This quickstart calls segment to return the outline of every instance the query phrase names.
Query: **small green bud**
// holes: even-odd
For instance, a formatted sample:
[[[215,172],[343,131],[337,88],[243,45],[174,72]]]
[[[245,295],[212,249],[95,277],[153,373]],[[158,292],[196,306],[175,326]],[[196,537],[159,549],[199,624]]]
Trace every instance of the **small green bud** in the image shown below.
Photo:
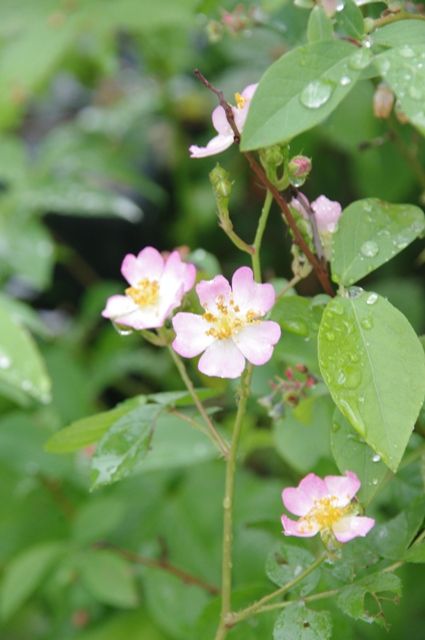
[[[222,167],[217,163],[213,170],[209,173],[209,179],[214,191],[215,197],[220,200],[226,199],[226,200],[230,197],[232,189],[232,182],[230,178],[230,174]]]
[[[281,145],[272,145],[274,146],[267,147],[260,150],[261,159],[264,166],[270,166],[277,167],[281,165],[284,161],[284,155],[283,150]]]
[[[364,29],[366,34],[367,34],[373,31],[375,27],[375,21],[373,18],[367,17],[364,20]]]
[[[312,168],[312,164],[311,159],[305,156],[299,155],[293,157],[288,164],[288,177],[292,185],[296,187],[300,187],[305,181],[309,175]]]

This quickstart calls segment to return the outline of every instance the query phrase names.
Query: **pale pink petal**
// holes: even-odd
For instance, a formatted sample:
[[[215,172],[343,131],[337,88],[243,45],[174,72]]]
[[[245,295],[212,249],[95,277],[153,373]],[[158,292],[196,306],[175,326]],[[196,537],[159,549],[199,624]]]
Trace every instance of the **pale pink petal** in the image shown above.
[[[231,289],[228,280],[221,275],[218,275],[211,280],[199,282],[196,287],[196,291],[202,306],[213,313],[218,312],[216,304],[218,299],[228,305],[231,293]]]
[[[282,493],[282,500],[286,509],[292,513],[299,516],[304,516],[314,507],[314,499],[310,495],[299,489],[290,487],[283,490]]]
[[[338,221],[341,214],[341,206],[339,202],[329,200],[326,196],[322,195],[311,203],[311,207],[314,211],[319,231],[332,232],[335,230]]]
[[[199,360],[198,367],[201,372],[208,376],[227,378],[238,378],[242,373],[245,366],[245,359],[240,351],[236,347],[231,339],[225,340],[217,340],[209,346]]]
[[[281,333],[280,327],[276,322],[270,321],[263,321],[243,328],[237,334],[233,336],[233,340],[247,360],[255,365],[263,365],[271,358],[274,346],[279,340]]]
[[[165,291],[170,291],[171,293],[182,286],[185,293],[193,287],[196,277],[196,269],[193,264],[182,261],[178,251],[174,251],[167,257],[161,279],[161,288]]]
[[[244,88],[244,89],[241,94],[243,98],[244,98],[249,101],[251,100],[255,93],[258,87],[258,83],[253,83]]]
[[[240,308],[242,312],[253,311],[256,315],[261,316],[265,315],[271,308],[275,301],[275,292],[272,284],[259,284],[254,281],[252,270],[248,267],[240,267],[234,274],[232,280],[232,285],[233,295],[235,302]]]
[[[313,501],[318,500],[329,495],[325,482],[319,477],[313,473],[309,473],[306,477],[302,479],[297,488],[302,491],[311,497]]]
[[[192,145],[189,147],[190,157],[195,158],[202,158],[217,154],[227,149],[232,145],[234,140],[233,133],[228,134],[224,135],[219,134],[210,140],[205,147],[200,147],[196,145]]]
[[[154,280],[158,280],[162,273],[164,265],[164,261],[160,253],[154,247],[147,247],[138,254],[137,258],[131,254],[126,255],[121,266],[121,272],[124,277],[132,286],[136,286],[140,280],[145,279]]]
[[[114,298],[124,298],[130,301],[126,307],[121,303],[116,303],[108,304],[102,315],[109,318],[119,325],[127,326],[137,330],[162,327],[166,317],[157,306],[143,307],[138,306],[130,299],[123,296],[114,296]],[[121,305],[121,312],[118,311]]]
[[[213,110],[212,115],[212,122],[214,127],[219,134],[225,136],[231,135],[233,140],[233,133],[229,123],[228,122],[225,111],[222,106],[218,106]]]
[[[308,214],[297,198],[292,198],[289,204],[292,207],[306,219],[308,219]],[[306,202],[308,205],[308,201],[306,198]]]
[[[373,518],[360,516],[347,516],[342,518],[332,526],[333,533],[338,541],[342,543],[347,542],[356,537],[365,537],[375,524],[375,520]]]
[[[183,357],[194,357],[198,355],[214,342],[214,337],[207,335],[210,325],[204,320],[202,316],[191,313],[181,312],[175,315],[172,321],[174,329],[176,333],[176,337],[172,345],[173,349]]]
[[[108,298],[105,309],[102,312],[102,316],[109,319],[113,320],[120,316],[125,315],[134,311],[138,308],[132,299],[126,296],[122,295],[115,295]]]
[[[355,473],[348,471],[345,476],[326,476],[324,479],[329,495],[334,496],[338,499],[336,503],[338,507],[343,507],[349,504],[358,491],[361,485],[360,481]]]
[[[315,521],[307,521],[301,518],[300,520],[296,521],[293,520],[284,515],[283,514],[281,519],[285,535],[288,536],[307,537],[311,537],[317,534],[319,530],[319,527]]]

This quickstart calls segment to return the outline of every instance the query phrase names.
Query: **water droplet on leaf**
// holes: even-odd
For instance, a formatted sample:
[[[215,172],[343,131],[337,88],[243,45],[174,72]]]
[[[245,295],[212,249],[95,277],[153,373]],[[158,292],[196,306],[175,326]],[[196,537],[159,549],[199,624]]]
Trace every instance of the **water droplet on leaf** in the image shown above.
[[[347,75],[345,75],[341,77],[340,81],[340,85],[345,86],[349,85],[351,82],[351,78]]]
[[[368,330],[372,328],[373,326],[373,322],[372,318],[368,317],[361,320],[361,325],[364,329]]]
[[[369,294],[366,300],[366,302],[368,305],[372,305],[376,303],[379,297],[377,293],[373,292]]]
[[[361,70],[367,67],[371,59],[371,55],[370,51],[366,48],[361,48],[350,56],[349,63],[350,67],[356,70]]]
[[[408,45],[403,45],[399,50],[400,55],[405,58],[410,58],[415,56],[415,53],[413,49]]]
[[[379,251],[379,248],[376,242],[372,241],[367,241],[362,244],[362,245],[360,250],[363,256],[368,257],[373,257],[377,255]]]
[[[375,462],[380,462],[381,460],[381,456],[378,454],[374,454],[372,457],[372,461]]]
[[[309,108],[314,109],[319,108],[325,104],[331,97],[333,88],[330,82],[320,80],[316,80],[308,84],[301,93],[300,99],[303,105]]]
[[[1,369],[5,369],[9,368],[11,364],[11,360],[6,354],[2,354],[1,356],[0,354],[0,367]]]

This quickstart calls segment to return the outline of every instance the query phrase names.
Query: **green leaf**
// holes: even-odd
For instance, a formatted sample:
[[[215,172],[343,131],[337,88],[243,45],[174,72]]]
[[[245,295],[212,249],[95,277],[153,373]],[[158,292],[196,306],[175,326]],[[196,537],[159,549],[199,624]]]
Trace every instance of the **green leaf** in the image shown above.
[[[273,640],[330,640],[332,633],[332,625],[330,613],[326,611],[315,611],[308,609],[303,605],[292,605],[283,611],[277,618],[273,633]]]
[[[346,42],[332,41],[312,43],[296,49],[284,55],[267,70],[262,79],[251,104],[248,117],[243,131],[241,147],[243,151],[251,150],[290,140],[297,135],[310,129],[321,122],[334,110],[355,84],[361,72],[369,63],[371,55],[367,49],[359,49]]]
[[[39,316],[38,313],[25,303],[10,297],[0,292],[0,308],[4,309],[7,314],[15,321],[35,334],[44,338],[51,337],[51,332],[43,322]]]
[[[6,567],[1,587],[0,596],[0,610],[2,619],[5,620],[14,614],[25,602],[37,588],[45,577],[48,572],[64,552],[64,544],[60,542],[45,542],[27,549],[13,559]]]
[[[395,205],[371,198],[354,202],[343,211],[333,238],[333,247],[331,264],[333,281],[347,286],[356,282],[389,260],[405,248],[425,231],[425,219],[423,211],[417,206],[400,204]]]
[[[46,404],[50,399],[50,382],[45,367],[34,342],[26,330],[17,324],[10,312],[0,306],[0,382],[4,393],[22,403],[27,403],[30,398]]]
[[[383,77],[395,92],[402,110],[408,117],[412,124],[416,126],[421,133],[425,136],[425,111],[424,107],[425,91],[425,68],[424,64],[425,54],[425,45],[422,40],[422,44],[404,44],[399,47],[386,51],[375,58],[375,63]]]
[[[377,573],[368,576],[351,585],[344,587],[337,596],[337,605],[344,613],[353,618],[362,620],[369,623],[376,622],[385,624],[381,607],[375,605],[375,610],[369,612],[365,606],[365,598],[368,593],[373,595],[375,600],[380,600],[383,594],[394,593],[394,603],[401,592],[401,581],[395,574],[389,573]]]
[[[295,410],[289,410],[287,415],[273,425],[273,433],[277,451],[288,464],[301,473],[309,473],[321,459],[330,457],[329,434],[334,405],[328,394],[320,396],[312,396],[302,401]]]
[[[99,413],[89,417],[78,420],[53,435],[45,444],[45,450],[50,453],[55,453],[60,454],[73,452],[97,442],[114,423],[133,409],[146,403],[146,396],[137,396],[118,405],[112,410]]]
[[[99,498],[93,498],[79,510],[73,522],[73,537],[80,543],[87,544],[103,539],[120,524],[124,514],[125,506],[119,499],[111,497],[101,497]]]
[[[300,547],[291,544],[277,543],[269,555],[266,562],[266,573],[270,580],[280,587],[291,581],[314,562],[314,556],[308,551]],[[291,591],[300,595],[304,596],[314,590],[318,583],[320,578],[320,569],[316,569]]]
[[[170,392],[162,392],[151,394],[147,397],[148,400],[168,407],[180,407],[189,406],[194,404],[191,394],[187,391],[182,391]],[[220,393],[215,389],[196,389],[198,397],[202,400],[210,399],[218,395]]]
[[[305,338],[311,337],[317,333],[324,307],[329,300],[328,296],[323,295],[319,295],[311,299],[296,295],[290,295],[279,299],[274,306],[270,317],[275,321],[279,323],[283,330]]]
[[[153,433],[158,417],[163,409],[162,405],[145,404],[134,409],[117,420],[104,435],[98,444],[92,460],[92,489],[117,481],[126,477],[136,470],[148,453]]]
[[[383,557],[392,560],[398,560],[403,557],[407,549],[412,542],[423,522],[425,514],[425,499],[422,495],[411,501],[400,514],[386,522],[381,524],[377,524],[369,535],[368,540],[371,546]]]
[[[387,479],[390,473],[387,467],[359,435],[354,433],[351,426],[340,412],[337,409],[334,414],[331,432],[331,447],[337,466],[342,473],[349,471],[355,471],[361,482],[361,487],[358,496],[359,500],[364,504],[368,504],[379,490],[384,481]]]
[[[169,640],[154,626],[145,609],[138,606],[137,610],[124,612],[113,615],[108,615],[106,619],[102,619],[98,624],[94,625],[90,624],[89,629],[82,631],[78,631],[78,640],[114,640],[127,638],[133,640]]]
[[[374,45],[382,45],[390,47],[404,46],[407,42],[411,45],[422,45],[425,40],[425,21],[411,19],[394,22],[396,23],[389,24],[377,29],[373,33],[373,41]]]
[[[362,39],[365,33],[363,14],[357,4],[352,0],[344,0],[343,9],[336,14],[336,30],[344,32],[347,35],[357,39]]]
[[[409,549],[404,556],[403,560],[406,562],[415,563],[425,563],[425,543],[423,542],[420,544],[414,545]]]
[[[130,564],[124,559],[111,551],[93,549],[88,552],[81,554],[78,558],[77,565],[79,569],[81,579],[86,587],[96,599],[103,603],[124,608],[131,608],[137,606],[138,602],[138,596],[135,579],[132,573]]]
[[[309,43],[320,41],[332,40],[334,36],[332,21],[321,6],[315,6],[310,13],[307,29],[307,38]]]
[[[323,377],[338,408],[361,436],[383,460],[391,470],[396,471],[402,457],[422,404],[425,392],[425,358],[419,340],[405,317],[387,301],[376,294],[353,288],[348,298],[336,298],[329,303],[323,315],[318,338],[319,362]]]

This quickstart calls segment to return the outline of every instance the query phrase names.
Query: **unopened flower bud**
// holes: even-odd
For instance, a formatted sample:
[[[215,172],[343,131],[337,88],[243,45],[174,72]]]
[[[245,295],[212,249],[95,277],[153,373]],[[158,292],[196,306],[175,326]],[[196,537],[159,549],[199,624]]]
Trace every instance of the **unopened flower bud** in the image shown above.
[[[300,187],[305,181],[310,173],[312,168],[312,164],[311,159],[305,156],[299,155],[293,157],[290,161],[288,165],[288,176],[291,184],[296,187]]]
[[[219,200],[228,200],[231,194],[232,188],[232,182],[230,178],[230,174],[218,163],[210,173],[209,176],[210,182],[213,188],[215,196]]]
[[[365,33],[369,33],[373,31],[375,28],[375,20],[372,18],[366,17],[363,22],[364,26]]]
[[[261,149],[260,154],[263,166],[268,166],[279,167],[284,161],[284,155],[283,150],[281,145],[273,145]]]
[[[394,102],[394,94],[391,89],[388,85],[384,83],[380,83],[376,89],[373,98],[373,108],[375,117],[383,119],[387,119],[390,115]]]

